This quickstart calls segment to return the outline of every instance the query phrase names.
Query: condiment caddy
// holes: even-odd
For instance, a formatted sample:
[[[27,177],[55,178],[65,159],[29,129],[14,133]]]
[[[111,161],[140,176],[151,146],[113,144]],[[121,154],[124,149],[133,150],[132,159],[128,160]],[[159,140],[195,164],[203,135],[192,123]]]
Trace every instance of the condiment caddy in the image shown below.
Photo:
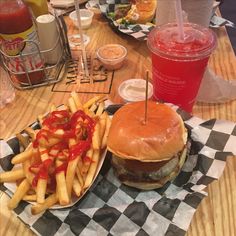
[[[0,59],[2,62],[4,68],[8,74],[10,80],[14,87],[20,90],[24,90],[56,83],[60,81],[63,77],[59,74],[66,65],[67,61],[71,58],[71,54],[67,36],[67,28],[63,18],[63,16],[56,16],[48,14],[42,15],[36,18],[31,17],[28,8],[22,3],[16,6],[16,2],[12,1],[12,9],[16,9],[15,12],[10,9],[8,14],[2,10],[0,13],[1,21],[0,33],[2,40],[0,47]],[[9,2],[5,1],[8,7],[10,7]],[[17,22],[21,19],[20,26]],[[11,13],[14,20],[9,16]],[[3,21],[8,23],[4,24],[3,25]],[[36,20],[41,17],[39,21]]]

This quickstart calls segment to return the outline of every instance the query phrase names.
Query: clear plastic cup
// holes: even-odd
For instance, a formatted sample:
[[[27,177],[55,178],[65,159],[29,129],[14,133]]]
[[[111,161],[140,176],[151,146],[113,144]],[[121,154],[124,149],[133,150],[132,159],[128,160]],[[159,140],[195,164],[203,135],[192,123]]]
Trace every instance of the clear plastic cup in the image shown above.
[[[158,27],[154,28],[148,36],[147,44],[152,54],[152,64],[153,86],[153,95],[154,99],[172,103],[189,112],[192,112],[192,109],[195,102],[202,78],[210,56],[216,45],[216,35],[209,29],[193,23],[184,23],[184,34],[185,38],[183,42],[179,39],[178,27],[176,23],[169,23]]]

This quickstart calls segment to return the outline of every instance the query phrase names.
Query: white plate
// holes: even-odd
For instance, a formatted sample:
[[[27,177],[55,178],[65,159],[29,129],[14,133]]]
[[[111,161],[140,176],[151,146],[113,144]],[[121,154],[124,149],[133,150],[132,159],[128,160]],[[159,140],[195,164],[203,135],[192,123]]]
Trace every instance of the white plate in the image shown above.
[[[72,196],[71,203],[65,206],[60,206],[62,205],[57,204],[49,208],[50,209],[60,209],[67,208],[72,206],[80,200],[86,193],[90,188],[94,182],[100,171],[106,156],[107,150],[105,149],[100,158],[96,172],[93,180],[90,185],[83,193],[80,197]],[[15,183],[4,183],[4,186],[11,192],[12,196],[17,187]],[[15,165],[14,168],[15,169],[21,168],[21,165]],[[37,203],[28,201],[27,202],[33,205],[34,205]]]

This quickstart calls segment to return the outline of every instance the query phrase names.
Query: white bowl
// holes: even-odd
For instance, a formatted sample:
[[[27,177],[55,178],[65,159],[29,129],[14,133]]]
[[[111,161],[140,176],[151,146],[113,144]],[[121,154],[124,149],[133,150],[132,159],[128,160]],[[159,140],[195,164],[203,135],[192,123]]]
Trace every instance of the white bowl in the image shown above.
[[[72,50],[76,50],[81,49],[81,45],[80,34],[72,34],[74,35],[69,35],[68,38],[70,47]],[[90,41],[90,37],[84,34],[83,33],[84,46],[87,46]]]
[[[90,26],[91,25],[94,14],[94,12],[90,10],[86,9],[80,9],[81,25],[83,30],[84,29],[88,29]],[[74,11],[69,14],[69,18],[73,21],[74,25],[78,28],[77,16],[76,11]]]
[[[128,79],[130,80],[126,80],[119,85],[118,92],[121,97],[122,97],[125,102],[134,102],[141,101],[145,100],[146,94],[145,96],[146,88],[146,81],[143,79]],[[149,81],[148,83],[148,99],[150,99],[152,97],[153,93],[153,87],[151,83]]]
[[[119,44],[106,44],[98,49],[97,52],[97,57],[101,62],[106,69],[109,70],[117,70],[121,68],[123,66],[125,58],[126,58],[127,54],[127,49],[123,46]]]

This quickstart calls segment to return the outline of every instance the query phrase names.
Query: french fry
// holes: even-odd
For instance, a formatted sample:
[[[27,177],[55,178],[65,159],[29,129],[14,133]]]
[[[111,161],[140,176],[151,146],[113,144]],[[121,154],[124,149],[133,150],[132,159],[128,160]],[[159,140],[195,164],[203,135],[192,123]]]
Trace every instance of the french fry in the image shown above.
[[[72,190],[74,177],[75,175],[77,166],[80,156],[78,156],[74,159],[69,161],[68,164],[66,174],[66,185],[69,198],[70,200],[71,198]]]
[[[17,134],[16,135],[17,140],[18,139],[20,144],[25,148],[27,148],[27,147],[29,143],[29,139],[21,134],[19,133]]]
[[[65,134],[64,130],[60,129],[57,129],[54,133],[55,137],[63,138],[64,133]]]
[[[42,128],[43,122],[43,120],[44,116],[40,114],[39,116],[38,114],[38,118],[37,118],[40,125]]]
[[[35,130],[30,127],[28,127],[23,130],[34,140],[36,136],[36,134]]]
[[[96,112],[96,115],[99,116],[103,113],[105,105],[104,106],[104,102],[100,102],[98,108]]]
[[[37,204],[31,207],[31,211],[32,215],[35,215],[40,213],[46,210],[52,206],[57,203],[58,199],[57,194],[55,193],[53,194],[52,194],[46,198],[43,204]]]
[[[37,199],[37,203],[41,204],[44,203],[45,199],[45,197],[47,186],[47,179],[45,179],[39,178],[37,183],[36,192]]]
[[[92,105],[93,104],[97,102],[98,100],[102,98],[102,96],[94,96],[94,97],[87,101],[83,106],[84,110],[86,108],[90,108]]]
[[[101,144],[102,142],[102,141],[105,131],[106,127],[106,123],[107,119],[106,120],[107,116],[106,118],[106,112],[105,112],[101,114],[100,117],[99,121],[100,129],[100,134],[99,132],[100,137],[99,137]]]
[[[49,156],[53,158],[57,158],[59,153],[59,149],[57,148],[51,148],[48,154],[49,154]]]
[[[91,147],[87,152],[85,158],[83,160],[83,164],[81,169],[81,173],[84,181],[89,168],[92,161],[93,150]]]
[[[27,179],[24,179],[17,188],[14,194],[11,199],[10,199],[8,203],[8,207],[10,210],[16,208],[21,200],[22,200],[25,194],[27,193],[31,186],[30,185],[30,184]]]
[[[66,161],[68,159],[68,155],[66,155],[62,152],[60,152],[57,157],[57,160],[64,161]]]
[[[109,131],[111,124],[111,120],[108,114],[106,113],[105,112],[106,116],[106,126],[104,134],[102,140],[101,145],[101,149],[104,149],[105,148],[107,144],[107,140]]]
[[[76,169],[76,175],[81,186],[83,186],[84,183],[83,178],[81,172],[81,167],[78,165]]]
[[[84,108],[83,107],[81,102],[77,93],[73,91],[72,93],[71,91],[71,97],[73,98],[74,102],[76,105],[77,110]]]
[[[83,189],[78,179],[76,178],[78,177],[75,177],[73,183],[73,190],[77,197],[78,195],[78,198],[81,194]]]
[[[61,140],[61,139],[54,137],[50,136],[52,137],[50,137],[47,139],[43,138],[39,139],[39,145],[46,147],[50,147],[60,142]]]
[[[61,172],[56,173],[57,192],[58,196],[59,204],[64,206],[65,205],[69,204],[70,200],[69,201],[69,196],[67,190],[65,175],[65,172],[63,171],[59,171]],[[56,161],[56,167],[63,165],[63,162],[59,161]]]
[[[91,105],[89,109],[89,111],[93,112],[94,114],[95,110],[96,112],[97,106],[95,103]]]
[[[38,199],[37,198],[36,194],[29,194],[31,195],[27,194],[23,197],[24,202],[25,201],[30,201],[34,202]]]
[[[88,108],[84,108],[84,112],[91,117],[95,117],[95,113],[89,109]],[[96,110],[96,109],[95,108],[95,110]]]
[[[39,167],[31,167],[30,169],[30,173],[31,172],[35,174],[39,173]]]
[[[23,169],[15,169],[17,170],[13,170],[5,172],[0,173],[0,183],[7,182],[14,182],[25,177],[25,174]]]
[[[16,164],[22,163],[28,159],[31,159],[29,158],[33,155],[33,151],[31,146],[30,148],[23,152],[19,154],[14,157],[13,158],[11,161],[11,163],[15,165]]]
[[[29,169],[31,166],[31,162],[29,159],[24,162],[22,164],[23,169],[26,177],[30,184],[31,183],[32,183],[34,178],[34,174],[33,176],[32,172],[29,171]]]
[[[92,161],[89,168],[85,181],[83,188],[85,189],[89,187],[91,183],[92,182],[95,175],[99,160],[99,150],[94,150],[93,157],[92,156]]]
[[[39,145],[38,149],[39,151],[40,157],[42,161],[42,162],[48,159],[49,159],[48,150],[47,148],[40,145]]]
[[[101,144],[100,135],[100,125],[98,121],[95,126],[93,135],[92,140],[92,145],[93,149],[97,150],[100,149]]]
[[[73,113],[77,111],[77,108],[74,100],[71,96],[68,100],[68,105],[71,112]]]

